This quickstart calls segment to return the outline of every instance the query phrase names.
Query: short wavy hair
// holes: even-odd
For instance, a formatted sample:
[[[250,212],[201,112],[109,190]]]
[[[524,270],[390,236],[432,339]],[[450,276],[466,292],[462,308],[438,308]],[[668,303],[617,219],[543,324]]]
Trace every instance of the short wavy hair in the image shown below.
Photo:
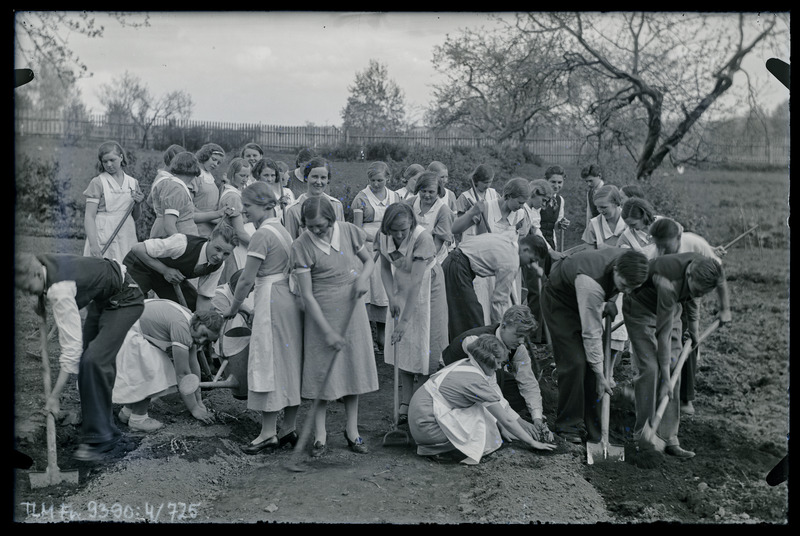
[[[188,151],[177,153],[171,160],[168,171],[174,175],[183,175],[195,177],[200,176],[201,170],[197,157],[192,153]]]
[[[324,195],[309,197],[304,200],[301,206],[301,224],[303,228],[307,227],[307,221],[311,220],[318,217],[322,217],[329,221],[332,226],[336,220],[336,214],[332,202]]]
[[[439,181],[437,173],[433,171],[427,171],[427,170],[418,176],[413,194],[417,194],[424,186],[431,185],[436,185],[438,197],[443,198],[446,194],[445,188],[441,181]]]
[[[223,157],[225,156],[225,152],[223,148],[219,145],[215,143],[206,143],[195,153],[197,158],[200,163],[204,163],[210,159],[213,154],[218,154]]]
[[[646,226],[650,226],[656,220],[653,207],[646,199],[638,197],[630,197],[623,203],[621,216],[624,220],[630,218],[641,220]]]
[[[467,345],[466,351],[477,361],[494,369],[496,363],[496,359],[501,359],[506,356],[507,350],[503,344],[496,336],[489,334],[482,334],[474,341]]]
[[[647,256],[643,253],[639,251],[628,249],[617,258],[614,265],[621,277],[631,286],[637,287],[644,283],[648,276],[649,270],[649,262]]]
[[[537,328],[538,324],[530,309],[527,305],[511,305],[503,314],[501,324],[505,326],[514,326],[521,327],[527,331],[531,331]]]
[[[201,325],[205,326],[210,331],[211,339],[214,340],[218,339],[223,325],[224,320],[223,316],[218,312],[210,309],[208,310],[201,310],[194,313],[191,319],[191,327],[196,330]]]

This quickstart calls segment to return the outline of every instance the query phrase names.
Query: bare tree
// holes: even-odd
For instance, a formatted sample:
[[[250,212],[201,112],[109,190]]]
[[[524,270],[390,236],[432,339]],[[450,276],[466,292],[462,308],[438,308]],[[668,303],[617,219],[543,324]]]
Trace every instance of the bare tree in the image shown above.
[[[400,130],[404,126],[405,116],[405,101],[403,92],[394,80],[389,79],[387,66],[376,60],[370,58],[368,67],[363,71],[356,73],[354,85],[347,87],[351,94],[341,112],[344,129],[360,129],[370,131],[378,131],[385,130],[391,132]]]
[[[141,148],[147,147],[148,136],[153,126],[158,120],[181,119],[188,119],[191,115],[194,104],[190,95],[182,90],[169,92],[158,98],[154,98],[147,87],[138,76],[125,71],[123,75],[112,80],[111,84],[103,84],[98,95],[100,102],[105,106],[107,115],[131,120],[142,132]]]
[[[551,112],[567,102],[559,71],[555,67],[561,61],[553,52],[556,48],[539,36],[480,29],[463,29],[457,37],[448,36],[444,44],[434,48],[433,66],[445,75],[446,80],[434,86],[434,101],[427,115],[427,122],[433,127],[464,126],[499,142],[515,139],[522,140],[546,118],[551,125],[556,121]]]
[[[675,149],[709,109],[720,104],[720,98],[734,85],[734,76],[743,71],[742,63],[745,57],[762,46],[786,48],[788,25],[782,14],[725,14],[640,12],[595,14],[578,13],[532,13],[518,14],[515,27],[526,35],[557,36],[564,40],[564,72],[591,82],[583,85],[581,112],[590,114],[594,120],[594,136],[612,136],[629,149],[636,160],[636,177],[646,180]]]
[[[77,78],[91,76],[90,70],[70,48],[68,39],[76,33],[92,38],[102,38],[106,28],[96,22],[96,17],[92,12],[82,11],[15,11],[15,64],[19,67],[31,68],[36,74],[48,67],[68,88]],[[107,12],[111,17],[122,26],[135,27],[149,26],[149,15],[145,13]]]

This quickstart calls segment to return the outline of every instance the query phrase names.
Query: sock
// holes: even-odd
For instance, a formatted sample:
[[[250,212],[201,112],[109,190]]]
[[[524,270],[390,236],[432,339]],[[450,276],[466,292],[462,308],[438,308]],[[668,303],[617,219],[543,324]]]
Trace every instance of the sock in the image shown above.
[[[146,412],[145,414],[141,415],[133,414],[133,412],[130,416],[129,422],[138,423],[139,423],[143,422],[148,419],[148,413]]]

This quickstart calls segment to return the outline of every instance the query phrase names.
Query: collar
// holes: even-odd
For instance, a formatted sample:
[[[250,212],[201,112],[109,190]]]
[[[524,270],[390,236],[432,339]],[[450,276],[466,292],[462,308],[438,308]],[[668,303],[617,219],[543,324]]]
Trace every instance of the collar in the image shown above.
[[[333,227],[333,231],[330,243],[324,241],[309,231],[309,235],[312,242],[319,250],[329,256],[331,248],[341,253],[340,240],[340,230],[338,222],[334,222]]]
[[[367,186],[363,191],[367,197],[374,206],[379,206],[386,207],[390,202],[390,191],[388,188],[384,188],[385,192],[384,199],[382,200],[377,197],[371,189]]]
[[[303,176],[302,173],[298,174],[298,172],[300,168],[296,168],[293,173],[295,180],[296,178],[299,182],[304,183],[306,182],[306,180]]]
[[[281,223],[281,218],[277,216],[273,216],[275,217],[267,218],[259,225],[259,229],[264,228],[266,225],[274,223]]]

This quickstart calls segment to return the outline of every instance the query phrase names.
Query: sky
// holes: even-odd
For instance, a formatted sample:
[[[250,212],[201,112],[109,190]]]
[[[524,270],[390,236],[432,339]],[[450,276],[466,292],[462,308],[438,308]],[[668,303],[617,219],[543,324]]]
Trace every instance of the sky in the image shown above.
[[[256,11],[230,12],[150,12],[150,27],[126,29],[103,12],[93,14],[105,28],[104,37],[91,39],[75,33],[68,36],[68,45],[88,67],[93,76],[78,81],[83,100],[93,113],[101,113],[103,109],[97,97],[100,87],[111,83],[126,71],[138,77],[156,98],[176,89],[190,93],[194,103],[192,120],[289,125],[341,125],[341,115],[357,72],[364,71],[372,58],[386,65],[389,77],[403,90],[409,119],[421,120],[423,111],[432,99],[432,85],[444,79],[432,66],[434,47],[443,44],[448,34],[457,36],[462,28],[493,27],[498,24],[486,12],[390,12],[380,13]],[[776,80],[768,81],[772,89],[770,109],[788,97],[788,92]],[[764,62],[767,58],[752,57],[746,61]]]
[[[78,82],[84,102],[96,114],[103,110],[96,95],[103,84],[109,84],[126,70],[143,81],[155,97],[177,89],[191,94],[194,104],[192,119],[207,121],[246,122],[289,125],[338,125],[357,72],[366,70],[372,58],[386,65],[389,77],[404,91],[407,112],[421,116],[421,110],[432,99],[431,83],[438,78],[431,62],[434,46],[443,44],[448,33],[457,34],[460,27],[492,25],[486,13],[449,12],[387,13],[300,12],[151,12],[149,28],[122,28],[115,20],[97,12],[98,21],[105,26],[104,37],[91,39],[75,34],[70,35],[68,44],[94,75]]]

